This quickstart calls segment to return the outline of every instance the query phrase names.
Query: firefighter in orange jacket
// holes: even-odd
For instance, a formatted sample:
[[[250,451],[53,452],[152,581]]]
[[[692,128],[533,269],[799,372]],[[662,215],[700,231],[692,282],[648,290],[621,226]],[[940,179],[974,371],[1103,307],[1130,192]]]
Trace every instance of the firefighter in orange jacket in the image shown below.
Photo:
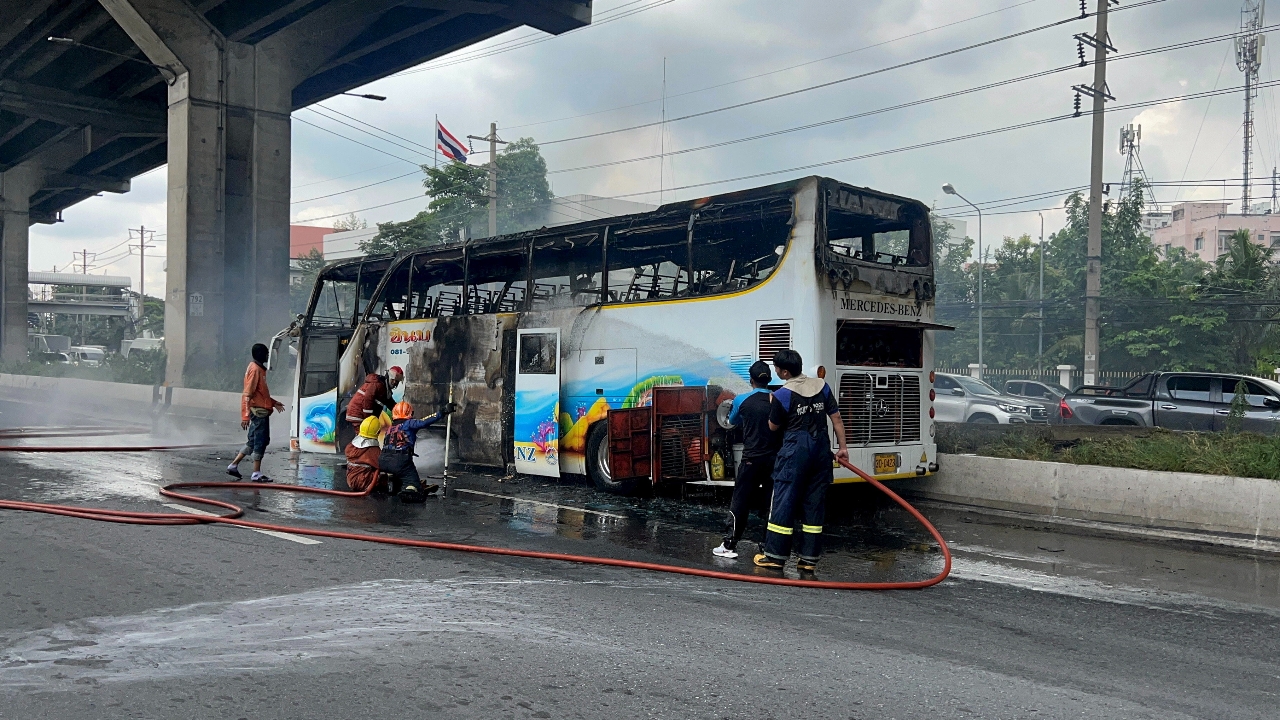
[[[347,460],[346,481],[351,490],[358,492],[366,492],[378,482],[381,451],[378,438],[382,422],[376,417],[367,417],[360,425],[357,437],[344,449]]]
[[[345,418],[357,432],[365,418],[381,416],[382,408],[390,410],[394,404],[392,392],[404,378],[403,370],[398,366],[392,366],[385,377],[374,373],[369,373],[360,388],[356,390],[347,406]]]

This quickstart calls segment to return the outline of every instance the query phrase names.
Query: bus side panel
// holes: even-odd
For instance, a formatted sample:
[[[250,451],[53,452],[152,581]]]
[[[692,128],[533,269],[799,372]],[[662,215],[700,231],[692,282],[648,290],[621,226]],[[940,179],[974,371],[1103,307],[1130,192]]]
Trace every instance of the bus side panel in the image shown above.
[[[452,418],[453,438],[450,455],[461,463],[504,468],[510,454],[503,441],[509,435],[508,396],[511,391],[504,362],[504,336],[516,327],[518,314],[449,316],[432,319],[391,322],[381,330],[380,354],[386,367],[399,366],[405,371],[405,383],[393,393],[396,400],[409,400],[419,417],[430,415],[449,399],[450,385],[459,410]]]
[[[585,473],[585,446],[591,425],[605,420],[608,410],[650,406],[655,386],[709,386],[717,389],[716,404],[750,389],[747,368],[761,355],[757,321],[776,320],[790,328],[790,346],[803,354],[810,373],[817,366],[816,323],[812,318],[819,294],[814,279],[813,238],[814,189],[798,192],[796,221],[778,267],[759,285],[733,295],[687,298],[590,308],[574,314],[570,321],[561,320],[564,358],[561,397],[561,471]],[[539,318],[537,326],[556,326],[552,318]],[[530,325],[528,316],[521,324]]]

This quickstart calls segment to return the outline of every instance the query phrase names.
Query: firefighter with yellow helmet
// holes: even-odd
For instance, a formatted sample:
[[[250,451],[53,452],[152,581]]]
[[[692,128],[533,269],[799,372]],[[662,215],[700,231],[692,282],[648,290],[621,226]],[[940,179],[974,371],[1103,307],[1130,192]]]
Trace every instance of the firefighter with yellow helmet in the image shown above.
[[[349,487],[356,492],[364,492],[374,486],[378,481],[379,463],[381,452],[378,438],[381,430],[380,418],[370,416],[364,419],[360,424],[357,436],[344,450],[347,459],[346,480]]]
[[[452,403],[444,404],[437,413],[422,419],[414,419],[414,407],[406,401],[400,401],[392,408],[392,423],[385,433],[379,468],[389,476],[394,486],[399,483],[398,496],[402,502],[422,502],[426,496],[439,490],[437,484],[424,487],[413,461],[418,432],[456,410],[456,405]]]

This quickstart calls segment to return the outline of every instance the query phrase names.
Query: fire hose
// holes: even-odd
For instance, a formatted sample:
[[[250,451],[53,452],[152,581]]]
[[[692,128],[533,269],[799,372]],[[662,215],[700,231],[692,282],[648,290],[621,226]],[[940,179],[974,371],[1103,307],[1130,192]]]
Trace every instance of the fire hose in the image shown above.
[[[234,482],[183,482],[166,485],[159,490],[162,496],[195,504],[209,505],[225,510],[226,514],[193,516],[187,514],[129,511],[0,499],[0,509],[25,511],[107,522],[143,525],[196,525],[219,524],[307,536],[369,542],[398,546],[538,559],[626,568],[751,583],[834,590],[897,590],[926,588],[941,582],[949,575],[953,563],[949,547],[937,529],[913,506],[879,481],[842,459],[843,466],[886,495],[910,514],[927,529],[939,546],[944,562],[942,570],[935,577],[918,581],[879,582],[847,582],[789,578],[776,575],[752,575],[676,565],[611,558],[415,539],[256,522],[242,519],[245,510],[235,504],[177,491],[204,488],[278,491],[336,497],[361,498],[371,494],[373,487],[363,492],[343,491],[296,485]],[[206,445],[183,446],[71,447],[0,446],[0,452],[56,452],[60,453],[161,451],[212,446]]]

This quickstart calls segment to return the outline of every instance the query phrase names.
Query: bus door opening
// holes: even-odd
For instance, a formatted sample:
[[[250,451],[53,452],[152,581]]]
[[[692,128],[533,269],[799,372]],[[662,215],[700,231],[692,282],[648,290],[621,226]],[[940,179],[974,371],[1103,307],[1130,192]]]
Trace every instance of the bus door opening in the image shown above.
[[[560,332],[555,327],[517,330],[514,429],[514,459],[516,472],[524,474],[559,477],[559,413],[560,371],[559,354]]]

